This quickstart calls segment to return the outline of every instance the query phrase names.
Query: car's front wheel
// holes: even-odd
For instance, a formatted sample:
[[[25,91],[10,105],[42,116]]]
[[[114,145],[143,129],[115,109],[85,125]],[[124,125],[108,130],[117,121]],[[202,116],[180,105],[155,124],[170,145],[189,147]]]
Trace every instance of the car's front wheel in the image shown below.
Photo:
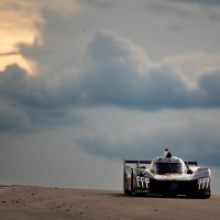
[[[210,195],[206,195],[201,198],[205,199],[209,199],[210,197]]]
[[[200,195],[197,196],[197,197],[202,199],[206,199],[210,198],[211,194],[211,190],[207,190],[206,194]]]
[[[196,198],[196,194],[188,193],[190,194],[186,194],[186,197],[189,198]]]
[[[210,194],[208,195],[198,195],[197,198],[202,199],[209,199],[211,195]]]

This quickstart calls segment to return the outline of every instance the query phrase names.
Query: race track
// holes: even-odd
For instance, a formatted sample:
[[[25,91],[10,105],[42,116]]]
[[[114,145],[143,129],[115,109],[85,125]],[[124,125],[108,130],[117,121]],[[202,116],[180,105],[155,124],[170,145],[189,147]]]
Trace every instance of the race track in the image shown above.
[[[4,188],[0,189],[0,219],[9,220],[60,220],[72,219],[76,220],[87,219],[95,220],[99,219],[104,220],[108,219],[111,220],[122,219],[126,220],[130,219],[135,220],[155,219],[180,220],[196,220],[219,219],[220,213],[220,196],[213,196],[209,199],[188,199],[184,197],[173,198],[151,197],[140,197],[124,196],[122,191],[94,190],[65,189],[55,188],[32,187],[18,187]]]

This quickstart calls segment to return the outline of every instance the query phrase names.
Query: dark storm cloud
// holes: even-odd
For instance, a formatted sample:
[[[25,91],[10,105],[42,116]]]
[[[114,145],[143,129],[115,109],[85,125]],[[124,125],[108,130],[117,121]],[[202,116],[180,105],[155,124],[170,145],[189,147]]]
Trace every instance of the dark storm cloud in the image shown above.
[[[72,120],[68,112],[71,109],[91,106],[106,105],[118,106],[122,108],[133,108],[148,111],[170,108],[178,109],[183,108],[219,108],[220,104],[219,96],[220,92],[220,76],[219,71],[202,75],[198,81],[198,87],[194,89],[190,89],[178,74],[169,65],[163,65],[156,67],[144,67],[143,62],[148,62],[146,57],[141,62],[138,53],[132,46],[131,42],[120,39],[109,33],[97,33],[87,49],[88,54],[93,61],[93,65],[80,73],[77,77],[70,73],[66,74],[59,67],[60,72],[51,72],[50,68],[47,74],[41,74],[34,76],[28,76],[26,72],[17,65],[8,66],[5,71],[0,73],[0,96],[3,100],[7,100],[10,106],[23,112],[27,115],[30,123],[36,124],[49,125],[62,124],[61,121],[74,123],[79,120]],[[140,74],[140,69],[144,70],[144,73]],[[60,61],[59,66],[62,66]],[[54,71],[54,66],[51,70]]]
[[[204,101],[208,107],[209,106],[213,105],[219,106],[220,104],[220,95],[219,97],[220,91],[220,71],[216,71],[209,75],[202,76],[199,82],[201,88],[206,92],[206,96]]]
[[[65,85],[60,84],[56,85],[52,78],[47,78],[49,77],[44,75],[32,76],[28,76],[25,70],[21,69],[18,65],[14,64],[7,67],[5,71],[0,73],[0,94],[8,100],[9,100],[11,104],[16,106],[25,107],[29,109],[42,109],[46,110],[48,109],[53,110],[57,115],[56,110],[62,109],[68,106],[73,106],[78,99],[76,94],[79,89],[75,90],[74,84],[72,80],[71,85],[64,81]],[[58,79],[62,81],[62,75]]]
[[[87,96],[89,103],[104,104],[108,104],[145,110],[168,108],[188,108],[199,107],[203,108],[214,107],[219,107],[220,105],[217,93],[219,88],[219,73],[216,72],[205,75],[200,78],[196,89],[189,89],[185,83],[177,73],[168,65],[164,65],[147,69],[144,75],[138,74],[141,64],[138,59],[138,54],[132,54],[129,43],[116,39],[112,35],[97,33],[94,40],[90,45],[88,49],[90,55],[94,60],[96,64],[96,68],[86,73],[83,77],[82,83],[84,92],[89,95]],[[212,85],[212,81],[217,83]],[[123,59],[123,63],[119,61]]]
[[[74,104],[71,98],[71,92],[70,94],[63,88],[51,86],[50,80],[45,75],[33,76],[28,76],[25,70],[20,68],[17,64],[8,66],[3,72],[0,72],[0,96],[1,104],[6,104],[6,107],[2,111],[0,108],[0,131],[3,132],[9,132],[7,131],[18,133],[38,131],[40,127],[50,127],[66,125],[65,126],[81,123],[83,119],[75,115],[70,111],[67,106],[73,106]],[[70,90],[74,92],[74,89]],[[15,111],[9,110],[14,109]]]
[[[26,127],[23,121],[23,118],[18,115],[17,115],[14,113],[6,111],[1,111],[0,109],[0,117],[1,115],[0,124],[0,133],[9,132],[22,133],[26,131],[27,131]]]
[[[180,2],[187,3],[195,3],[207,5],[220,5],[220,0],[167,0],[170,1]]]

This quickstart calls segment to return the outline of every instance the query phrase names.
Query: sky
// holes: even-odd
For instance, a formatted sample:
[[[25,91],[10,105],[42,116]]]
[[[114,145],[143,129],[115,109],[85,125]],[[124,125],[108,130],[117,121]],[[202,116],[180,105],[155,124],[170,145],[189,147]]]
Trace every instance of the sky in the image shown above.
[[[1,32],[0,54],[0,184],[18,184],[57,187],[101,189],[122,189],[123,158],[130,159],[150,159],[163,154],[164,148],[168,148],[173,155],[178,155],[185,160],[198,160],[200,167],[210,167],[212,172],[212,189],[214,194],[220,194],[219,186],[220,182],[220,44],[220,0],[205,1],[201,0],[120,0],[65,0],[61,1],[25,0],[1,0],[0,5]]]

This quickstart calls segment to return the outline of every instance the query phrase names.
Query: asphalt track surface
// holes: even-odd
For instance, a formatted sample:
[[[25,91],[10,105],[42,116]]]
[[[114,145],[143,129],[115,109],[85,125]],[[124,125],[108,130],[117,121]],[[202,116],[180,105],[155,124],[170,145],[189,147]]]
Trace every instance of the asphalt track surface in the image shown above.
[[[220,220],[220,196],[213,196],[209,199],[189,199],[184,197],[170,198],[142,196],[139,197],[125,196],[122,191],[96,190],[65,189],[57,188],[31,187],[18,187],[0,187],[0,220],[50,220],[54,219],[59,220],[73,219],[79,220],[83,219],[95,220],[99,219],[104,220],[128,219],[137,220],[153,219],[186,220],[192,219],[199,220],[205,219]]]

